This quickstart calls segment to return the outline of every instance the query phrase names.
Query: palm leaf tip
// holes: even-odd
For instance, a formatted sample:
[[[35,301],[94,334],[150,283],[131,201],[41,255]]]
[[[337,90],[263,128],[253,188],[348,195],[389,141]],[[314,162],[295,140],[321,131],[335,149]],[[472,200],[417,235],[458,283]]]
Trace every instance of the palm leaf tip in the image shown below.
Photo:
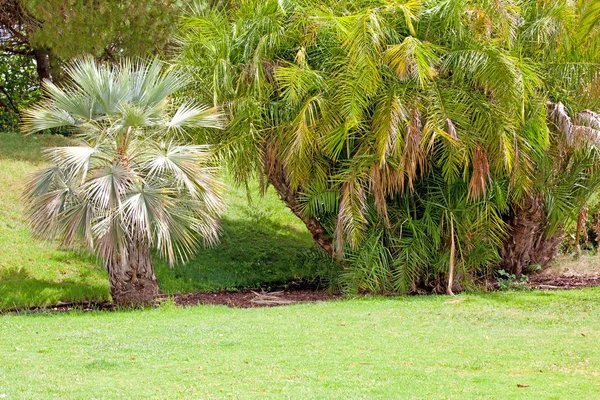
[[[184,103],[178,108],[173,116],[166,124],[169,129],[182,129],[188,127],[195,127],[208,128],[223,129],[225,125],[225,117],[217,107],[211,107],[197,105],[190,103]]]

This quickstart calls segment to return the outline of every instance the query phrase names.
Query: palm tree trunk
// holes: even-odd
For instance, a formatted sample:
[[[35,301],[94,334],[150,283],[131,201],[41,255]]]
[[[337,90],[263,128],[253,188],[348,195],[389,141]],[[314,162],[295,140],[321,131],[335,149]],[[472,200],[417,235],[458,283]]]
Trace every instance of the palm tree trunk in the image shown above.
[[[585,221],[587,218],[587,213],[588,209],[584,205],[579,211],[576,224],[576,236],[575,240],[576,258],[580,258],[582,254],[581,245],[580,243],[581,239],[581,233],[585,226]],[[587,233],[585,236],[585,243],[587,246]]]
[[[538,196],[529,196],[522,201],[520,205],[513,210],[507,221],[509,228],[509,233],[501,251],[501,265],[504,270],[520,279],[524,267],[530,264],[538,264],[544,268],[556,255],[564,233],[561,228],[551,236],[546,235],[546,218],[542,199]]]
[[[127,250],[127,256],[123,259],[110,261],[108,264],[109,280],[112,299],[117,305],[126,306],[143,306],[152,304],[158,294],[158,287],[150,254],[149,248],[142,243],[137,242],[129,246]]]
[[[295,193],[291,190],[284,180],[276,178],[270,177],[269,181],[273,186],[281,199],[296,216],[301,219],[311,234],[315,243],[329,255],[333,257],[333,246],[331,238],[327,235],[325,230],[318,220],[316,218],[308,217],[304,214],[298,205]]]
[[[280,198],[296,216],[302,220],[313,237],[315,243],[329,255],[334,257],[333,245],[333,241],[319,221],[315,218],[306,216],[300,207],[297,200],[297,194],[291,188],[283,166],[275,157],[269,157],[268,161],[265,161],[265,171],[268,180],[273,186]],[[265,147],[268,153],[268,142]]]

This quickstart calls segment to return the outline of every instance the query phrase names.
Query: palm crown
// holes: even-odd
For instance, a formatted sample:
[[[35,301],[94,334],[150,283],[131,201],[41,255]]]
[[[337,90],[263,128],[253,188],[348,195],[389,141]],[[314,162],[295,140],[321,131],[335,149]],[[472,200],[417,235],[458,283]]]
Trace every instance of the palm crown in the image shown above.
[[[307,223],[318,243],[330,253],[335,247],[340,254],[348,242],[355,251],[374,237],[379,253],[363,263],[366,270],[385,262],[383,282],[405,282],[391,285],[396,289],[422,278],[446,273],[449,254],[454,247],[465,277],[472,266],[494,264],[507,229],[503,215],[530,194],[542,190],[553,226],[566,215],[564,211],[572,210],[597,184],[597,175],[590,172],[598,153],[572,148],[562,153],[553,147],[565,134],[550,111],[555,105],[572,117],[587,108],[599,109],[597,69],[600,50],[597,6],[584,1],[392,0],[323,0],[281,1],[234,1],[223,7],[209,6],[209,2],[198,2],[183,24],[181,59],[195,75],[202,100],[226,105],[232,121],[228,129],[206,139],[219,144],[240,181],[248,178],[251,164],[274,185],[293,211]],[[584,162],[563,174],[570,178],[556,184],[561,190],[538,188],[542,176],[564,175],[557,170],[575,151]],[[542,173],[536,164],[546,159],[555,160]]]
[[[44,101],[28,110],[24,119],[24,130],[31,132],[57,127],[71,127],[80,143],[76,146],[46,149],[46,154],[52,166],[33,175],[26,186],[27,211],[34,233],[43,238],[60,237],[65,246],[72,246],[80,237],[108,264],[110,272],[127,269],[132,257],[149,257],[149,249],[156,249],[171,265],[177,261],[184,261],[195,252],[201,243],[212,244],[218,240],[218,218],[222,209],[222,187],[211,164],[211,152],[207,146],[181,144],[186,128],[221,128],[221,117],[217,110],[188,103],[177,106],[169,97],[188,83],[181,74],[164,70],[158,61],[147,63],[126,61],[116,66],[101,66],[89,58],[74,63],[67,71],[72,83],[68,88],[59,88],[47,81],[44,85],[48,96]]]

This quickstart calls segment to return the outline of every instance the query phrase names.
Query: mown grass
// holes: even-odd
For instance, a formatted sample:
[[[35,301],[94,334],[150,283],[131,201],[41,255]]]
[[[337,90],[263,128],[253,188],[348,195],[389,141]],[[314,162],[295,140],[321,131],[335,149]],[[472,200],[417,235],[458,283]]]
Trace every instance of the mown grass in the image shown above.
[[[600,288],[577,291],[551,292],[503,292],[483,295],[437,296],[393,298],[366,298],[265,309],[231,309],[219,306],[202,306],[182,309],[169,306],[144,311],[79,313],[7,316],[0,317],[0,395],[7,399],[62,398],[283,398],[306,399],[314,398],[491,399],[597,399],[600,388]]]
[[[0,304],[0,308],[51,304],[59,301],[88,300],[109,300],[107,276],[104,270],[86,253],[59,250],[49,243],[41,243],[33,240],[22,214],[21,192],[28,174],[41,167],[41,148],[68,144],[65,138],[58,136],[24,136],[14,133],[0,133]]]
[[[197,257],[185,265],[171,268],[157,260],[157,277],[162,291],[166,293],[185,292],[200,290],[209,291],[257,286],[262,283],[281,282],[300,277],[311,277],[319,274],[319,268],[326,264],[315,250],[310,236],[304,227],[270,190],[262,199],[255,190],[252,203],[248,203],[246,189],[230,186],[227,196],[228,210],[223,219],[223,232],[221,244],[213,248],[201,250]],[[99,262],[85,252],[61,251],[52,244],[36,242],[32,238],[22,214],[23,207],[20,197],[27,175],[43,166],[41,148],[68,144],[69,140],[59,136],[41,135],[24,136],[16,133],[0,133],[0,268],[0,309],[53,304],[62,301],[110,300],[106,272]]]

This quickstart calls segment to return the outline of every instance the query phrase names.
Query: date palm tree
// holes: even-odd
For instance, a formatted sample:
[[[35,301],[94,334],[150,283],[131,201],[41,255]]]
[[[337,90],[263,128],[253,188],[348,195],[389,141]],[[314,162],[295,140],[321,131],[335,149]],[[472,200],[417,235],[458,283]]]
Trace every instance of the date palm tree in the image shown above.
[[[214,244],[218,238],[218,220],[222,207],[222,186],[211,163],[211,152],[208,146],[185,144],[186,128],[222,128],[219,110],[189,103],[175,104],[170,97],[189,83],[185,77],[171,70],[167,70],[158,62],[124,61],[116,66],[100,65],[89,57],[74,62],[66,71],[71,84],[61,88],[45,81],[46,98],[25,113],[23,130],[30,133],[57,127],[65,127],[73,130],[77,145],[47,149],[46,154],[51,166],[34,174],[25,187],[26,210],[34,235],[44,239],[60,239],[63,246],[71,247],[83,242],[105,262],[108,269],[111,293],[114,302],[121,305],[142,305],[152,303],[158,292],[152,259],[153,250],[171,263],[186,261],[200,246]]]
[[[600,31],[597,5],[583,0],[540,1],[536,0],[252,0],[232,1],[222,6],[199,0],[182,23],[179,60],[193,75],[199,89],[194,92],[202,101],[223,104],[231,122],[226,130],[208,134],[203,140],[216,144],[238,179],[244,182],[253,172],[272,185],[294,213],[304,221],[319,246],[336,258],[347,258],[349,270],[364,260],[361,274],[379,262],[389,284],[377,286],[383,290],[407,290],[416,285],[431,285],[451,293],[454,273],[463,281],[498,264],[500,254],[507,258],[506,268],[518,270],[554,241],[544,241],[561,229],[554,221],[568,220],[597,186],[598,171],[592,167],[598,159],[592,123],[587,123],[586,141],[571,141],[572,132],[586,130],[557,124],[555,106],[578,127],[577,117],[587,109],[599,110]],[[512,248],[511,237],[532,237],[519,225],[523,218],[535,217],[535,239]],[[577,153],[579,164],[569,165],[569,154]],[[523,208],[532,197],[534,210]]]

